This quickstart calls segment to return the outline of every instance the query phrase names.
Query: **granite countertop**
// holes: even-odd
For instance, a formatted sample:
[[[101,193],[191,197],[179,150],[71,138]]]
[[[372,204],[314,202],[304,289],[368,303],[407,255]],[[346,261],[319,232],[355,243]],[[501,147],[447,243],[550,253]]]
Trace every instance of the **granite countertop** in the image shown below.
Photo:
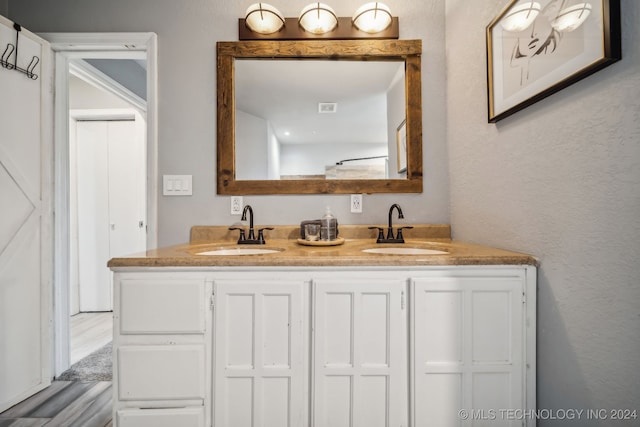
[[[265,230],[266,245],[237,245],[238,231],[229,231],[227,226],[193,226],[189,243],[150,250],[140,253],[111,259],[107,265],[113,269],[132,267],[205,267],[264,266],[309,266],[314,267],[337,266],[428,266],[453,265],[537,265],[537,260],[531,255],[451,240],[450,235],[450,225],[414,225],[413,229],[404,230],[405,244],[376,244],[377,232],[364,225],[339,225],[339,236],[345,240],[343,244],[332,246],[309,246],[298,243],[300,232],[298,226],[273,226],[274,230]],[[364,248],[405,247],[427,249],[448,252],[445,254],[411,255],[400,255],[365,253]],[[278,249],[276,253],[249,255],[196,255],[201,252],[219,249],[235,249],[240,248]],[[266,226],[255,226],[256,234],[258,229]],[[375,224],[385,230],[387,226]]]

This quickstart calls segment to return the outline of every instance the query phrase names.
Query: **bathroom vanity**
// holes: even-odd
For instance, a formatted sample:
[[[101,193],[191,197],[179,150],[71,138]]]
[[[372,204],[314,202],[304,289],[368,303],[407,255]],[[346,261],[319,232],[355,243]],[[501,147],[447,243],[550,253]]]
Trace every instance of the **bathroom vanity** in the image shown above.
[[[364,226],[339,226],[345,243],[337,246],[308,246],[297,243],[299,228],[278,226],[266,234],[269,253],[231,255],[237,236],[224,227],[193,227],[190,243],[109,261],[114,275],[114,424],[119,427],[146,426],[319,426],[427,426],[472,425],[471,416],[494,416],[505,425],[522,426],[522,419],[509,419],[509,411],[535,409],[535,344],[536,260],[528,255],[451,241],[448,226],[415,226],[402,245],[376,245],[375,232]],[[367,249],[398,248],[427,250],[431,252],[373,253]]]

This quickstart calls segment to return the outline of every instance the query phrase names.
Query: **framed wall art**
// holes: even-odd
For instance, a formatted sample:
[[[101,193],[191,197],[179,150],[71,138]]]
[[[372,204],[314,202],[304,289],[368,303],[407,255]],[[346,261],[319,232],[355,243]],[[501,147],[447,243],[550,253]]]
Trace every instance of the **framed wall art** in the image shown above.
[[[486,28],[487,47],[488,113],[488,122],[494,123],[576,82],[621,59],[620,0],[592,0],[588,1],[564,0],[513,0]]]

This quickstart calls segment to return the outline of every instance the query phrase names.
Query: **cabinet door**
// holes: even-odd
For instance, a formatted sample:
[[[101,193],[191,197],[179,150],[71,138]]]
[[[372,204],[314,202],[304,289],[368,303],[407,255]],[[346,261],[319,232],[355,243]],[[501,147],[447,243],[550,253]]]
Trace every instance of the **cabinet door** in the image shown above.
[[[214,425],[220,427],[296,427],[304,425],[305,398],[309,395],[306,390],[303,331],[304,293],[304,282],[242,280],[234,281],[215,281],[214,336],[215,377],[214,396]]]
[[[413,425],[423,427],[431,426],[443,427],[489,423],[493,425],[521,425],[521,420],[511,420],[504,414],[511,409],[525,409],[523,386],[524,377],[523,362],[523,278],[515,275],[502,277],[439,277],[414,279],[412,285],[412,326],[414,383],[412,387],[413,393]],[[464,421],[459,414],[462,409],[469,410],[470,419]]]
[[[314,426],[319,427],[329,426],[336,427],[370,427],[407,425],[407,356],[406,311],[404,307],[405,280],[354,279],[342,281],[334,280],[314,280],[314,319],[313,382]]]

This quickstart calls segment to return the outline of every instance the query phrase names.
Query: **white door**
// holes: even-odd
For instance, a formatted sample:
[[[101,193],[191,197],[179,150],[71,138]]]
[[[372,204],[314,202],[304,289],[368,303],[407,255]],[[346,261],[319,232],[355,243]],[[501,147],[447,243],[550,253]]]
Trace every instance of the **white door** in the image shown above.
[[[408,398],[407,387],[407,320],[404,300],[406,280],[359,279],[355,280],[314,280],[314,364],[313,377],[314,427],[389,427],[406,426]]]
[[[221,427],[296,427],[306,425],[305,404],[307,397],[304,361],[303,315],[304,311],[303,290],[304,282],[242,280],[244,281],[215,281],[215,301],[214,356],[215,360],[214,411],[214,426]]]
[[[141,136],[136,122],[132,120],[111,121],[76,121],[77,154],[78,270],[80,312],[112,310],[111,272],[107,267],[108,260],[113,257],[144,251],[146,238],[144,222],[145,215],[145,159],[144,140]]]
[[[50,384],[50,333],[52,274],[51,197],[52,191],[52,133],[51,120],[53,104],[50,94],[50,56],[48,43],[23,29],[19,36],[17,66],[25,69],[34,56],[40,60],[33,71],[39,76],[34,80],[19,72],[0,67],[0,212],[0,412],[37,392]],[[11,22],[0,16],[0,51],[4,51],[6,43],[16,44],[16,33]],[[14,63],[12,54],[9,62]]]

